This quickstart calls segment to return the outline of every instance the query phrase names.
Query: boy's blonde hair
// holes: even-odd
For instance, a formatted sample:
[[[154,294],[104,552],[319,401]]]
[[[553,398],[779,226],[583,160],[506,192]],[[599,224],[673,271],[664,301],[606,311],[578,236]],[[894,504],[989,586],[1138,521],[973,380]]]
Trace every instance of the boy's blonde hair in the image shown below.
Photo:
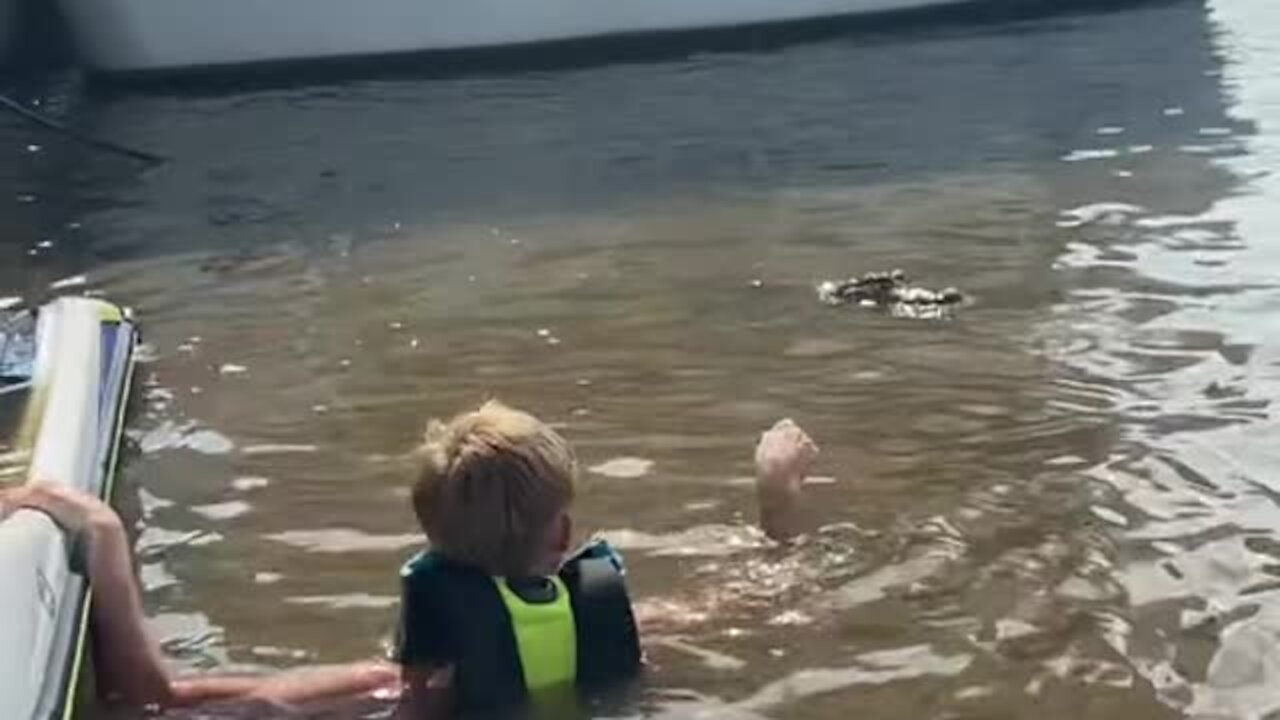
[[[412,492],[413,507],[421,526],[435,550],[452,559],[477,566],[492,575],[513,576],[529,574],[542,559],[553,523],[573,500],[577,463],[571,448],[559,434],[533,416],[491,400],[472,412],[461,413],[448,422],[430,421],[419,453],[422,461]]]

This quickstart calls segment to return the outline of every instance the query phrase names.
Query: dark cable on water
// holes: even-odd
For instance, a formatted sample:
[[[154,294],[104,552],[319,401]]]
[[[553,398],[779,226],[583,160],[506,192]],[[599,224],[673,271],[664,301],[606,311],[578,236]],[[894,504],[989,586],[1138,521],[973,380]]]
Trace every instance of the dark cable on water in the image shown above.
[[[167,163],[169,159],[163,156],[131,148],[84,134],[72,129],[61,123],[26,107],[20,103],[4,95],[0,95],[0,108],[9,110],[27,121],[51,131],[61,134],[75,141],[106,152],[120,155],[152,165]]]

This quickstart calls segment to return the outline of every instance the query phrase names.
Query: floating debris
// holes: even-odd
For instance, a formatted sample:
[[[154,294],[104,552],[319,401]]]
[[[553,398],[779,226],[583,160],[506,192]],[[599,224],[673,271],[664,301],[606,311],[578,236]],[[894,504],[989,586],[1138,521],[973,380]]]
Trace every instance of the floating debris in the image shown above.
[[[895,316],[918,318],[935,318],[943,316],[952,308],[964,301],[964,295],[954,287],[937,290],[911,285],[903,270],[896,269],[889,272],[872,272],[842,281],[825,281],[817,286],[818,299],[825,304],[836,306],[852,303],[862,307],[885,309]]]

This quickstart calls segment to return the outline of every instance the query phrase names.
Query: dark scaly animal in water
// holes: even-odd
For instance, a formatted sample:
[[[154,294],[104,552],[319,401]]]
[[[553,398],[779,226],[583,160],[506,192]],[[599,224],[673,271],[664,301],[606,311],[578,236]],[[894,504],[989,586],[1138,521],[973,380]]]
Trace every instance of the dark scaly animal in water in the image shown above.
[[[902,270],[895,269],[889,272],[869,272],[860,277],[854,277],[841,281],[825,281],[818,286],[817,290],[820,301],[830,305],[839,305],[855,303],[861,306],[884,308],[901,315],[918,316],[939,315],[943,311],[962,302],[965,296],[953,286],[939,291],[912,285]]]

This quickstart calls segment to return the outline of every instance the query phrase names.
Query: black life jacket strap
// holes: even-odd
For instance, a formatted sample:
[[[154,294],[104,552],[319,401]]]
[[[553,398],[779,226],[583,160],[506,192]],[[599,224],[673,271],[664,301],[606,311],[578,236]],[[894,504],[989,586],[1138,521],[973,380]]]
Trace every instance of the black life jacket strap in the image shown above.
[[[571,596],[577,628],[578,658],[578,682],[580,686],[589,687],[625,680],[638,672],[641,662],[641,651],[638,633],[624,576],[611,557],[586,555],[575,560],[564,571]]]

